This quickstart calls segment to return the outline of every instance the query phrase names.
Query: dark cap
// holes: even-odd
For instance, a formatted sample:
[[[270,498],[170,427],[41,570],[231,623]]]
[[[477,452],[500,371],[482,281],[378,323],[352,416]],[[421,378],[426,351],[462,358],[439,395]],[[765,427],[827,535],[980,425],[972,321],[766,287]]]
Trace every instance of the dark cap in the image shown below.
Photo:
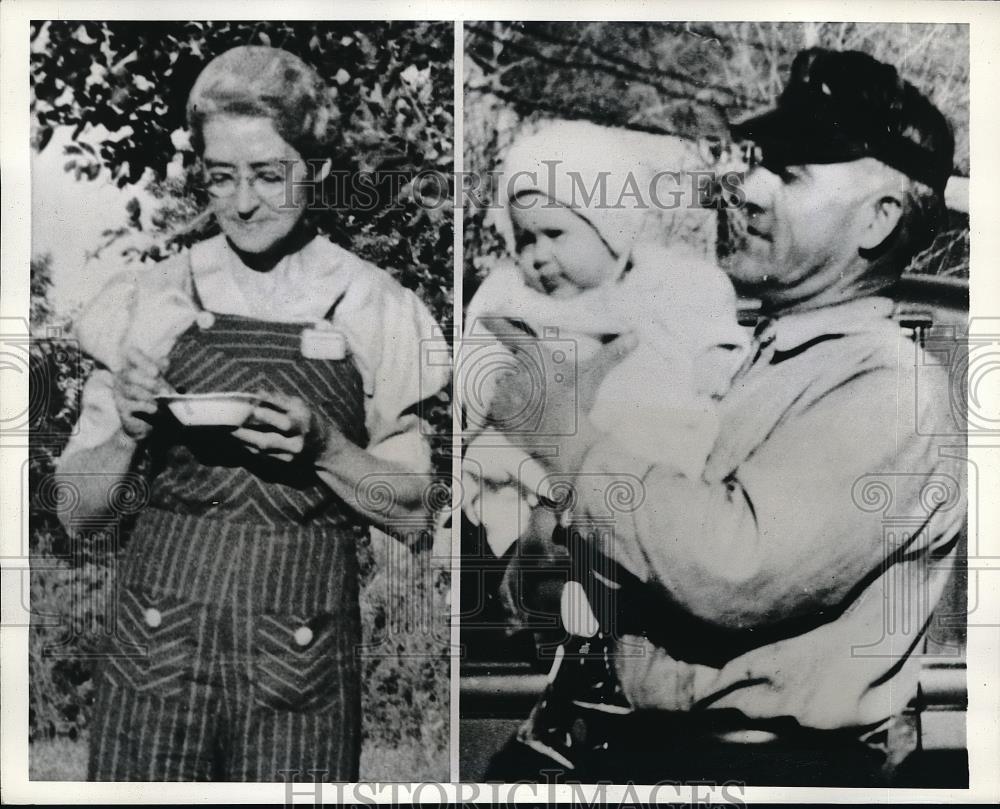
[[[865,157],[874,158],[941,192],[953,170],[954,135],[943,114],[893,67],[859,51],[837,51],[815,48],[799,52],[792,65],[791,75],[775,109],[731,126],[732,135],[739,140],[753,140],[761,149],[765,166],[847,162]]]

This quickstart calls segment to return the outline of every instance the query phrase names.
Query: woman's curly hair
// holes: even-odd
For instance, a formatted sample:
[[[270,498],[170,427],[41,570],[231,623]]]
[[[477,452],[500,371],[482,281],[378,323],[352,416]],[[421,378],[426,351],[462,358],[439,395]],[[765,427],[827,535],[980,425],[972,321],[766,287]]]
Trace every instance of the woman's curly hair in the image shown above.
[[[282,49],[265,46],[241,46],[226,51],[207,64],[198,77],[190,93],[187,105],[187,119],[192,131],[192,143],[200,154],[204,148],[202,133],[204,122],[213,115],[222,114],[261,117],[271,120],[277,132],[306,159],[327,157],[337,117],[337,111],[333,95],[317,71],[299,57]]]

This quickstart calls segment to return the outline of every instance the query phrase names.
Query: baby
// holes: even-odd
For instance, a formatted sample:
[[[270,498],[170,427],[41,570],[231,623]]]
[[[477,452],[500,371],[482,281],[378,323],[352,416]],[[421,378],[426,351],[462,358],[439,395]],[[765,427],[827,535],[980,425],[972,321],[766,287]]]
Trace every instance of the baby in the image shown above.
[[[736,321],[736,297],[731,284],[720,269],[692,247],[664,244],[662,211],[649,209],[649,198],[618,197],[631,178],[641,190],[656,173],[656,137],[610,129],[583,122],[559,122],[516,142],[506,157],[506,215],[501,227],[518,260],[497,266],[482,283],[466,310],[466,341],[495,367],[503,367],[501,344],[483,349],[483,344],[505,319],[523,322],[533,333],[572,341],[578,361],[584,361],[609,338],[631,331],[639,344],[601,383],[589,419],[639,458],[670,465],[687,476],[700,477],[717,434],[716,402],[725,394],[745,356],[750,337]],[[488,425],[486,417],[492,392],[489,379],[476,390],[476,402],[465,401],[469,435],[464,471],[473,484],[467,489],[466,510],[473,522],[484,527],[491,549],[500,557],[527,528],[528,510],[545,493],[542,468]],[[591,189],[603,174],[608,192],[604,200],[595,195],[581,205],[581,188]],[[459,369],[469,381],[477,363],[469,353],[469,369]]]
[[[655,175],[657,139],[580,122],[554,124],[514,144],[506,158],[506,234],[517,261],[499,265],[485,279],[466,310],[467,336],[481,342],[502,318],[523,322],[531,332],[574,341],[578,360],[583,361],[609,338],[631,331],[638,344],[601,382],[589,417],[593,424],[639,458],[670,466],[688,477],[700,477],[718,433],[716,407],[746,356],[750,337],[737,323],[735,292],[723,272],[694,248],[667,244],[662,210],[649,210],[649,197],[620,195],[630,182],[643,193]],[[483,526],[490,549],[500,557],[518,540],[531,541],[531,533],[556,527],[538,519],[538,501],[551,499],[541,467],[486,424],[490,389],[481,392],[476,413],[466,406],[471,438],[466,448],[466,511],[473,523]],[[614,564],[597,571],[579,560],[580,549],[570,542],[571,576],[562,591],[561,618],[570,638],[549,675],[552,683],[571,678],[572,704],[620,712],[630,710],[613,692],[610,651],[615,616],[596,615],[591,605],[614,603],[607,593],[621,588]],[[567,701],[554,691],[545,702],[547,715],[536,712],[522,731],[522,740],[570,767],[557,704]],[[609,195],[580,199],[603,176]]]

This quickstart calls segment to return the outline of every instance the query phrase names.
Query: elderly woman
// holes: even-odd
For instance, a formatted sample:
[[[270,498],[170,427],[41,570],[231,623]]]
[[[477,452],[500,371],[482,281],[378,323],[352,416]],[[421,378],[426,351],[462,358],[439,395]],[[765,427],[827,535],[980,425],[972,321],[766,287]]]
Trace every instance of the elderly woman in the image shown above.
[[[217,57],[200,73],[186,108],[220,234],[168,260],[111,282],[79,320],[80,343],[103,364],[86,382],[80,423],[58,466],[59,475],[79,490],[78,518],[112,511],[116,488],[132,482],[138,458],[148,456],[150,471],[119,575],[117,620],[111,650],[100,666],[91,738],[91,780],[283,780],[285,771],[320,771],[324,780],[357,780],[360,740],[359,615],[356,542],[371,527],[428,517],[421,502],[431,464],[415,405],[447,384],[441,369],[419,369],[419,341],[433,332],[434,322],[422,303],[384,272],[317,235],[305,208],[309,190],[330,171],[326,148],[332,114],[330,97],[319,74],[295,55],[270,47],[238,47]],[[217,392],[259,394],[261,400],[246,420],[230,427],[188,427],[166,415],[158,396]],[[363,496],[374,481],[392,485],[392,500]]]

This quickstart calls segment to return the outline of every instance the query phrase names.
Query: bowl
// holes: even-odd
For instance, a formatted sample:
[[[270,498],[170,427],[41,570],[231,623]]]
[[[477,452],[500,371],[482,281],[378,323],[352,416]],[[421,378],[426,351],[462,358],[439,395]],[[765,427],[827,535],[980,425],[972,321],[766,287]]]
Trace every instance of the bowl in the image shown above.
[[[260,397],[252,394],[236,392],[225,393],[179,394],[156,397],[164,405],[182,425],[191,427],[202,426],[239,427],[247,420],[260,401]]]

